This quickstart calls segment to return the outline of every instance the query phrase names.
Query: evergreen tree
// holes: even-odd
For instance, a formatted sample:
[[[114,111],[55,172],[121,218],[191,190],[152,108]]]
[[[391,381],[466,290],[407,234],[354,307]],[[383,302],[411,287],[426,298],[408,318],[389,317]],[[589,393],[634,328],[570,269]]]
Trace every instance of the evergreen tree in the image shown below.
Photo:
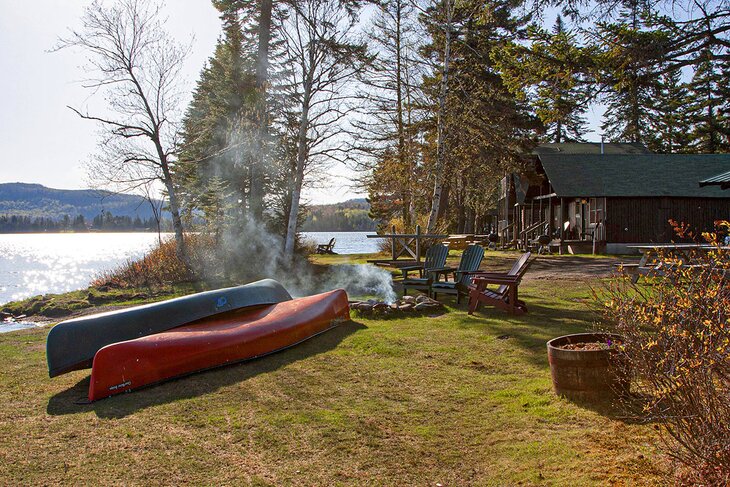
[[[85,219],[83,215],[79,214],[78,216],[74,218],[73,225],[74,232],[75,231],[86,231],[87,229]]]
[[[251,105],[256,89],[253,69],[252,42],[246,39],[237,18],[228,12],[222,16],[224,24],[224,35],[217,43],[215,51],[202,72],[183,122],[179,177],[182,182],[187,217],[192,219],[193,209],[200,209],[206,212],[206,219],[221,224],[221,213],[230,213],[234,220],[240,221],[245,215],[250,188],[250,157],[252,144],[257,128],[251,116],[253,109]]]
[[[651,132],[647,137],[647,145],[652,152],[663,153],[680,153],[690,151],[690,126],[688,107],[690,103],[690,97],[688,87],[681,80],[681,70],[674,70],[660,76],[655,86],[653,111],[650,116],[651,124]]]
[[[727,91],[728,78],[724,77],[722,71],[718,67],[712,51],[708,49],[702,52],[691,82],[692,95],[691,114],[693,124],[692,139],[692,148],[694,152],[703,153],[729,152],[730,147],[727,143],[726,133],[723,129],[723,106],[728,107]]]
[[[719,113],[718,118],[719,129],[721,134],[721,147],[723,152],[730,152],[730,81],[730,61],[723,61],[720,66],[721,78],[724,82],[718,84],[717,88],[720,104],[718,109]]]
[[[604,100],[607,107],[601,127],[607,139],[616,142],[646,143],[649,137],[649,133],[652,98],[656,76],[652,68],[661,57],[661,48],[665,43],[665,34],[658,30],[645,30],[644,20],[649,13],[646,5],[640,4],[638,0],[631,0],[622,11],[617,22],[613,23],[597,22],[597,30],[603,49],[600,58],[602,73],[600,82],[607,90]]]
[[[582,141],[587,129],[584,115],[588,108],[591,94],[591,85],[587,75],[592,67],[592,50],[577,46],[574,34],[565,27],[562,17],[558,16],[551,34],[535,24],[528,29],[528,36],[531,43],[527,49],[522,43],[509,43],[504,50],[496,52],[494,57],[510,90],[518,97],[528,99],[545,127],[544,141],[557,143]]]

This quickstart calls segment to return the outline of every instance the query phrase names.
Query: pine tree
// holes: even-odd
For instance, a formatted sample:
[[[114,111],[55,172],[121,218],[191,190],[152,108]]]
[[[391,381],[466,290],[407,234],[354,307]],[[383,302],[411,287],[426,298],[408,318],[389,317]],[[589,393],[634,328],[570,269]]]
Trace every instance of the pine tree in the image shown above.
[[[202,71],[184,120],[178,177],[182,182],[185,205],[189,219],[195,209],[212,210],[212,214],[206,216],[209,221],[221,224],[221,212],[230,213],[234,221],[243,218],[250,187],[249,156],[257,128],[251,116],[252,111],[251,102],[256,90],[252,55],[253,43],[246,38],[237,19],[224,14],[224,35],[218,42],[214,53]]]
[[[647,135],[647,146],[652,152],[669,154],[688,152],[690,148],[690,126],[688,107],[690,100],[689,91],[687,85],[681,81],[681,70],[674,70],[661,75],[656,84],[653,98],[654,102],[651,117],[650,134]]]
[[[558,143],[583,141],[583,135],[587,132],[585,114],[591,94],[591,86],[587,78],[592,62],[591,49],[578,47],[574,34],[565,27],[562,17],[558,16],[551,33],[535,25],[529,27],[528,36],[531,42],[529,48],[525,48],[522,43],[509,43],[504,50],[496,52],[495,57],[506,84],[517,97],[528,100],[545,127],[544,141]]]
[[[730,147],[727,143],[726,134],[723,130],[723,105],[727,106],[727,87],[728,79],[724,77],[722,72],[718,67],[712,51],[708,49],[702,52],[694,73],[691,84],[693,102],[691,106],[691,115],[693,124],[692,139],[692,148],[694,152],[703,153],[729,152]]]
[[[721,152],[730,152],[730,81],[730,61],[726,60],[720,64],[721,79],[725,81],[717,86],[717,91],[720,103],[718,110],[718,123],[721,134]]]
[[[652,99],[656,77],[651,68],[661,56],[651,46],[662,46],[663,32],[646,30],[643,20],[649,15],[646,5],[640,4],[638,0],[631,0],[622,11],[616,23],[597,23],[597,29],[603,48],[600,58],[601,67],[603,71],[600,82],[608,91],[604,100],[607,107],[603,117],[602,130],[608,139],[615,142],[645,143],[650,136],[647,132],[650,122]]]

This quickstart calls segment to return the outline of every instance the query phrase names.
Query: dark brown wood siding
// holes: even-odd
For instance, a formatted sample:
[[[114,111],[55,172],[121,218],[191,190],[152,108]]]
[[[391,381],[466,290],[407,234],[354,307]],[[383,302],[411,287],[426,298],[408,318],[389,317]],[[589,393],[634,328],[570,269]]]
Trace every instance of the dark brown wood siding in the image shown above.
[[[607,198],[606,219],[606,238],[608,243],[666,243],[678,240],[667,220],[671,219],[689,224],[696,230],[709,230],[713,228],[713,221],[721,219],[730,219],[730,191],[728,191],[729,198],[718,199],[688,198]]]

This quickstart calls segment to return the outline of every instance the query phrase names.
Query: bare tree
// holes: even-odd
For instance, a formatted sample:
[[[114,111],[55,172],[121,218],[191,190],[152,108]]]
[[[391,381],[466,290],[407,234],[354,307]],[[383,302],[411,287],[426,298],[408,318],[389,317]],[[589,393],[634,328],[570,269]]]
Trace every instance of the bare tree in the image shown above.
[[[176,43],[164,29],[164,20],[160,16],[160,4],[138,0],[117,0],[112,6],[104,6],[97,0],[87,7],[82,18],[81,30],[71,30],[69,36],[60,40],[57,50],[73,47],[80,48],[88,55],[84,85],[96,95],[104,95],[108,109],[100,114],[93,114],[69,107],[82,118],[98,122],[101,128],[100,152],[95,161],[89,164],[88,171],[92,180],[119,191],[146,191],[152,181],[161,183],[167,195],[175,233],[178,257],[185,261],[186,255],[176,187],[173,180],[176,144],[177,122],[181,114],[180,105],[179,74],[190,48]]]
[[[423,106],[420,82],[424,73],[419,65],[418,52],[420,45],[414,6],[410,0],[383,0],[377,4],[378,9],[373,15],[367,34],[369,48],[376,54],[376,59],[362,80],[363,90],[362,97],[366,116],[352,122],[358,132],[359,150],[362,154],[357,161],[359,167],[372,174],[376,171],[382,171],[385,161],[394,161],[397,165],[390,164],[395,189],[394,193],[400,200],[400,214],[406,230],[416,220],[415,203],[418,191],[415,178],[419,160],[418,127],[422,114],[414,106]]]
[[[289,259],[293,254],[301,194],[306,174],[315,162],[336,161],[343,150],[342,143],[347,132],[342,123],[352,110],[347,102],[352,96],[345,86],[348,81],[354,80],[356,75],[361,72],[368,61],[365,46],[352,40],[354,21],[337,2],[330,0],[306,0],[293,3],[291,14],[282,27],[282,34],[289,57],[287,64],[290,68],[288,72],[288,82],[284,89],[289,99],[294,101],[291,112],[295,121],[290,128],[296,131],[295,137],[296,154],[290,179],[291,201],[288,218],[284,254]]]

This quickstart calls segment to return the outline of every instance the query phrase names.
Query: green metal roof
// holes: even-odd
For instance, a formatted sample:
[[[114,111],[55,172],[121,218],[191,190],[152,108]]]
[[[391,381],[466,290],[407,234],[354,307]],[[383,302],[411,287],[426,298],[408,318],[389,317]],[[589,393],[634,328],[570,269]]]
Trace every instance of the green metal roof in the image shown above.
[[[552,153],[538,156],[557,196],[564,197],[677,197],[728,198],[728,194],[718,187],[698,187],[698,181],[715,176],[719,173],[730,170],[730,154],[651,154],[617,155],[609,154],[599,155],[589,154],[581,155]]]
[[[533,152],[538,155],[547,154],[598,154],[648,154],[652,153],[641,143],[611,143],[587,142],[585,143],[546,143],[538,145]]]
[[[699,182],[699,186],[701,187],[714,185],[719,186],[724,190],[726,189],[730,189],[730,171],[729,171],[703,180]]]

